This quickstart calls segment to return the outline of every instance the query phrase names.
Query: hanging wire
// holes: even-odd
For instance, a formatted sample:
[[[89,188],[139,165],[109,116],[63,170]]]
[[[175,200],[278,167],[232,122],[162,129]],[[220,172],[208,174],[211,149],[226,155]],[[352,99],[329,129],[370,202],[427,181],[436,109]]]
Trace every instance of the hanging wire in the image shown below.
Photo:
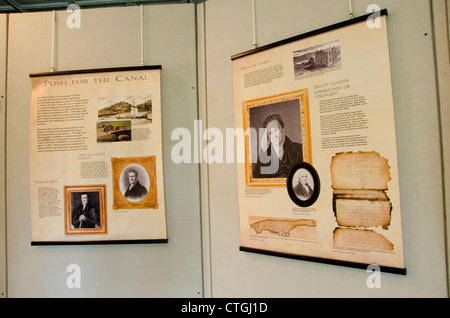
[[[141,4],[141,39],[141,66],[144,66],[144,30],[143,26],[144,20],[144,14],[143,5]]]
[[[55,53],[55,37],[56,19],[56,12],[57,11],[53,10],[52,25],[52,55],[51,66],[50,71],[52,72],[54,71]]]
[[[349,10],[349,15],[352,19],[354,16],[353,17],[352,5],[351,0],[348,0]]]
[[[256,21],[255,4],[255,0],[252,0],[252,7],[253,25],[253,44],[252,42],[253,48],[255,48],[257,47],[256,40]]]

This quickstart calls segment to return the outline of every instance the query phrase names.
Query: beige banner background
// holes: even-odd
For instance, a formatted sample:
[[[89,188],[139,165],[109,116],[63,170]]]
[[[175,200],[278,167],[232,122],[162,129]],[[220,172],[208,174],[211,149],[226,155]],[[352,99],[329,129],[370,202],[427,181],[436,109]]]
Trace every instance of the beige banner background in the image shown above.
[[[307,256],[326,259],[399,268],[404,268],[397,163],[397,156],[389,57],[387,41],[386,16],[381,14],[379,28],[371,28],[363,21],[239,57],[233,56],[234,96],[235,122],[236,128],[244,127],[242,105],[248,101],[302,89],[308,91],[311,161],[319,176],[321,186],[318,200],[309,207],[298,207],[289,196],[286,187],[272,187],[268,185],[259,193],[247,191],[245,165],[237,164],[237,172],[241,238],[241,247],[292,255]],[[343,173],[345,178],[370,178],[373,173],[371,157],[372,151],[388,161],[387,172],[390,177],[387,190],[383,188],[378,191],[386,191],[392,205],[389,228],[377,226],[366,227],[363,223],[348,227],[355,231],[337,231],[344,234],[345,238],[337,240],[334,233],[341,227],[336,221],[333,193],[333,184],[331,166],[333,157],[340,153],[353,153],[357,156],[363,156],[360,161],[367,161],[367,165],[360,165]],[[314,226],[314,235],[300,239],[285,232],[286,218],[293,224],[302,224],[298,220],[308,220],[308,226]],[[271,221],[258,224],[258,233],[254,229],[255,225],[250,220],[256,217]],[[388,251],[376,242],[380,237],[390,242]],[[382,205],[372,205],[368,203],[360,209],[372,210]],[[353,206],[351,212],[348,208],[344,212],[353,215],[359,210]],[[366,198],[366,193],[357,193],[371,203],[372,198]],[[309,161],[307,157],[303,156],[303,161]],[[307,138],[302,144],[310,143]],[[272,235],[279,232],[278,237]]]
[[[31,75],[32,89],[30,126],[30,193],[33,242],[72,241],[138,240],[167,239],[166,228],[162,161],[160,75],[162,69],[158,67],[143,69],[123,69],[52,75]],[[86,229],[70,230],[70,216],[70,196],[64,194],[64,186],[89,188],[100,184],[105,185],[106,190],[100,201],[105,202],[100,212],[109,228],[99,232]],[[138,179],[147,189],[147,195],[138,202],[131,202],[119,191],[120,173],[130,164],[141,166],[149,177],[142,175]]]

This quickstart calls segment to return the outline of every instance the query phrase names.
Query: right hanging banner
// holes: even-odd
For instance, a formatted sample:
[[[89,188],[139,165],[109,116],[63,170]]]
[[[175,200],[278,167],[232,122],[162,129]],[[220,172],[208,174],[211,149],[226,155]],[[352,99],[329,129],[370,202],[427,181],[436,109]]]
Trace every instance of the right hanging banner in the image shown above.
[[[243,130],[241,145],[238,149],[237,173],[241,240],[240,250],[362,268],[377,264],[382,271],[406,274],[403,253],[397,155],[393,102],[386,21],[387,11],[383,10],[232,56],[233,71],[235,128]]]

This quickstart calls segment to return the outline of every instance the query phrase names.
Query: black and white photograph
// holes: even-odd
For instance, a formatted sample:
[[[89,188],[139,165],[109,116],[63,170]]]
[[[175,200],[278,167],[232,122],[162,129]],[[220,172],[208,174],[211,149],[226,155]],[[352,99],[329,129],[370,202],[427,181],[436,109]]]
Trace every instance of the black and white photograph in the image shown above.
[[[77,234],[106,234],[106,205],[105,201],[106,191],[106,186],[102,185],[82,185],[80,186],[65,186],[65,205],[66,209],[65,213],[66,217],[66,235]]]
[[[297,165],[290,171],[289,176],[287,182],[287,187],[289,195],[293,202],[300,206],[304,207],[312,205],[317,199],[320,191],[320,180],[318,175],[316,171],[313,166],[307,163],[302,163]]]
[[[113,175],[113,210],[130,209],[157,209],[158,205],[156,165],[156,156],[150,156],[148,157],[137,157],[111,158]]]
[[[246,126],[250,128],[249,140],[246,146],[249,154],[246,159],[247,168],[247,185],[285,186],[286,179],[292,167],[301,162],[310,160],[309,137],[309,121],[306,91],[297,91],[250,101],[245,105],[246,117]]]
[[[294,192],[299,199],[302,200],[307,200],[312,196],[314,189],[314,181],[311,175],[308,170],[302,168],[297,171],[296,172],[293,178],[293,188]]]
[[[150,179],[147,172],[141,165],[137,164],[131,164],[125,168],[122,172],[120,179],[120,188],[123,195],[128,201],[134,202],[138,202],[144,199],[148,193],[148,190],[150,186]]]
[[[99,228],[101,223],[100,213],[99,195],[98,191],[93,191],[87,192],[72,192],[71,195],[72,226],[74,228]]]
[[[253,169],[252,173],[254,178],[286,178],[291,168],[296,164],[303,161],[301,133],[299,122],[301,122],[299,103],[297,99],[292,101],[280,102],[265,106],[255,107],[250,109],[250,125],[256,129],[258,136],[257,142],[258,146],[257,160],[253,165]]]
[[[341,49],[340,40],[326,43],[303,49],[293,52],[294,73],[297,80],[305,76],[317,72],[320,74],[325,71],[335,70],[341,68]]]

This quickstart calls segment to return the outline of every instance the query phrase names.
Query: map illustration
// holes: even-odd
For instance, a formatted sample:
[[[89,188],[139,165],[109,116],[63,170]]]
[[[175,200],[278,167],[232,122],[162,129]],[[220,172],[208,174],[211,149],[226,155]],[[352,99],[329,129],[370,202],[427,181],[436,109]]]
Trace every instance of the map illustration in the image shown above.
[[[259,235],[265,231],[280,237],[301,238],[314,239],[316,231],[316,221],[311,219],[293,219],[263,218],[258,221],[250,221],[250,227]]]

